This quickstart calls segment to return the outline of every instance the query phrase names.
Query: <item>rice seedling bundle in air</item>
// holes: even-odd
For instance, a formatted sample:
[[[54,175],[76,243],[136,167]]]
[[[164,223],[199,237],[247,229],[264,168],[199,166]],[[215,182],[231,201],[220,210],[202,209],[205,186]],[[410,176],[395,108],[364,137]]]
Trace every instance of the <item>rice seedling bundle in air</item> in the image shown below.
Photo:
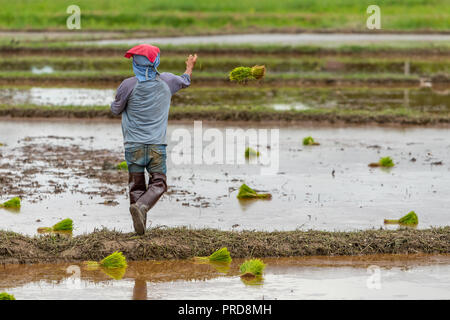
[[[418,218],[417,214],[413,211],[411,211],[400,219],[396,220],[385,219],[384,222],[386,224],[398,224],[408,226],[414,226],[418,225]]]
[[[260,152],[255,150],[252,148],[248,147],[247,149],[246,147],[245,153],[245,157],[247,158],[254,157],[258,157],[260,154]]]
[[[0,295],[0,300],[16,300],[14,296],[14,295],[9,294],[5,292],[1,292]]]
[[[320,143],[316,142],[315,141],[311,136],[310,136],[303,138],[303,144],[304,146],[315,145],[320,145]]]
[[[116,251],[99,262],[93,261],[87,261],[86,264],[90,267],[94,267],[113,268],[126,268],[127,266],[126,258],[124,257],[122,252]]]
[[[44,233],[47,232],[60,232],[62,231],[69,232],[73,231],[73,220],[69,218],[67,218],[57,223],[52,227],[44,227],[38,228],[38,232]]]
[[[15,197],[11,199],[1,204],[0,203],[0,207],[6,208],[9,209],[20,209],[21,205],[21,200],[19,197]]]
[[[210,256],[206,257],[196,257],[196,259],[206,261],[213,262],[230,263],[232,260],[231,256],[227,248],[228,247],[224,247],[220,249],[211,254]]]
[[[247,260],[243,263],[242,263],[240,267],[241,275],[243,277],[247,277],[262,276],[264,270],[266,266],[261,259],[252,259],[251,260]]]
[[[392,159],[393,158],[387,157],[384,157],[380,158],[379,162],[375,163],[371,163],[370,162],[369,167],[380,167],[389,168],[394,166],[395,165]]]
[[[126,161],[124,161],[122,162],[118,164],[117,163],[116,169],[119,170],[128,170],[128,167]]]
[[[263,65],[260,66],[256,65],[252,67],[239,67],[235,68],[230,72],[229,77],[230,81],[232,81],[240,83],[244,83],[251,80],[257,80],[262,79],[265,75],[266,67]]]
[[[238,199],[269,199],[271,198],[271,194],[267,193],[258,193],[245,184],[242,184],[240,188],[239,187],[239,192],[237,196]]]

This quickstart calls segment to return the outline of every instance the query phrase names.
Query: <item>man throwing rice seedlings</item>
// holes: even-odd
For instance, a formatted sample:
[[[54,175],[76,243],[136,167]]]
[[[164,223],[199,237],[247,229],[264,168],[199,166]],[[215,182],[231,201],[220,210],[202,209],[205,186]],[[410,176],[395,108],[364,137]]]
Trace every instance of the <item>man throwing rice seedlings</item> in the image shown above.
[[[171,96],[181,89],[190,86],[192,72],[198,55],[189,55],[186,61],[186,69],[183,75],[179,76],[169,73],[159,73],[157,69],[160,62],[160,49],[154,46],[143,44],[134,47],[126,52],[125,58],[133,57],[133,69],[135,76],[124,80],[117,89],[115,100],[111,105],[111,112],[116,115],[122,114],[122,131],[124,140],[125,156],[129,173],[129,186],[130,210],[135,231],[141,235],[145,233],[147,216],[147,212],[152,208],[167,189],[166,176],[166,133]],[[145,169],[149,174],[148,189],[146,186]]]

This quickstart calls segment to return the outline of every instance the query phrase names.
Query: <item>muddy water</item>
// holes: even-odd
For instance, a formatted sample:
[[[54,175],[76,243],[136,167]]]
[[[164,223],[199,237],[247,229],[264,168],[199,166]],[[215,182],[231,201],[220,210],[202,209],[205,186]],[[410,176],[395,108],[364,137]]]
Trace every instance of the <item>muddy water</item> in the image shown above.
[[[308,88],[262,89],[254,88],[250,90],[241,88],[237,89],[229,88],[222,89],[216,88],[201,88],[178,93],[173,98],[173,107],[194,106],[221,106],[225,105],[242,106],[260,106],[271,107],[276,111],[295,110],[304,110],[316,108],[330,108],[376,110],[381,110],[387,108],[409,108],[422,111],[441,112],[450,111],[450,106],[448,96],[448,90],[437,90],[433,88],[400,89],[392,88],[371,89],[363,88]],[[0,98],[2,104],[9,105],[65,106],[108,106],[114,98],[115,89],[67,88],[55,88],[33,87],[31,88],[0,88]]]
[[[114,98],[115,90],[110,89],[64,88],[46,88],[35,87],[28,89],[6,88],[0,89],[0,98],[3,104],[14,105],[28,104],[42,106],[102,106],[109,105]]]
[[[439,42],[443,41],[446,42],[450,41],[450,35],[431,34],[427,35],[423,34],[341,34],[337,33],[329,34],[324,33],[316,34],[302,33],[300,34],[250,34],[228,35],[193,36],[177,37],[155,38],[128,39],[106,40],[98,40],[90,42],[99,45],[122,44],[130,44],[151,43],[157,45],[215,44],[291,44],[316,44],[325,45],[360,44],[403,42]],[[89,42],[82,42],[85,44]]]
[[[334,230],[352,230],[384,227],[383,219],[399,217],[414,209],[420,217],[419,228],[449,225],[450,189],[450,129],[420,128],[334,127],[284,126],[244,123],[241,128],[280,128],[279,167],[277,175],[261,175],[261,165],[248,163],[233,165],[175,164],[171,152],[178,141],[170,141],[176,129],[185,129],[193,135],[193,123],[170,123],[168,130],[168,177],[169,191],[148,215],[152,225],[211,227],[227,230],[236,229],[282,230],[305,229]],[[26,121],[0,120],[0,142],[7,145],[0,148],[1,201],[18,194],[24,199],[20,212],[0,211],[0,228],[34,235],[38,227],[51,226],[62,218],[71,217],[75,222],[75,234],[81,234],[103,226],[127,232],[133,231],[128,211],[127,174],[111,170],[101,171],[105,153],[110,161],[121,162],[123,149],[120,122],[72,121]],[[236,197],[239,186],[244,182],[258,190],[273,193],[272,201],[238,201]],[[372,169],[366,165],[377,160],[382,156],[392,156],[397,166],[390,170]],[[301,145],[302,138],[310,135],[320,142],[320,146],[306,147]],[[204,122],[203,129],[215,128],[224,133],[225,124]],[[8,185],[7,180],[15,178],[18,185]],[[261,145],[261,153],[269,155],[269,150]],[[234,145],[231,141],[224,141],[224,145]],[[85,162],[89,168],[82,170]]]
[[[191,261],[166,261],[130,262],[121,279],[115,275],[115,279],[101,270],[89,270],[82,264],[72,264],[5,265],[0,273],[0,291],[6,291],[15,295],[16,299],[114,299],[274,299],[450,299],[450,256],[394,256],[384,255],[361,257],[314,257],[271,259],[263,260],[267,265],[263,278],[252,284],[244,282],[239,276],[239,265],[241,260],[233,261],[227,273],[207,264],[197,264]]]

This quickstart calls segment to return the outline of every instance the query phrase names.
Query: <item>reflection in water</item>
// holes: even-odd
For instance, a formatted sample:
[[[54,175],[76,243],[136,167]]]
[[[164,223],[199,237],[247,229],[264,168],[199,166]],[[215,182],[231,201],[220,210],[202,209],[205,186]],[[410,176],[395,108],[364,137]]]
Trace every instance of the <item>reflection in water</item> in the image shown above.
[[[147,283],[144,279],[136,278],[134,282],[133,293],[132,299],[135,300],[147,300]]]
[[[362,298],[448,298],[450,291],[450,255],[431,256],[427,255],[374,255],[376,256],[331,257],[265,258],[264,262],[268,265],[263,277],[248,279],[240,277],[239,266],[243,259],[234,259],[228,273],[224,274],[207,264],[198,264],[191,260],[131,262],[121,280],[115,280],[101,270],[90,270],[82,269],[78,276],[79,287],[68,285],[68,279],[75,276],[67,273],[70,264],[4,265],[0,274],[0,291],[7,291],[15,295],[17,299],[34,299],[38,296],[42,299],[125,299],[130,298],[138,300],[153,299],[284,299],[292,299],[321,297],[327,299]],[[371,290],[367,286],[368,268],[375,266],[380,267],[380,273],[382,290]]]

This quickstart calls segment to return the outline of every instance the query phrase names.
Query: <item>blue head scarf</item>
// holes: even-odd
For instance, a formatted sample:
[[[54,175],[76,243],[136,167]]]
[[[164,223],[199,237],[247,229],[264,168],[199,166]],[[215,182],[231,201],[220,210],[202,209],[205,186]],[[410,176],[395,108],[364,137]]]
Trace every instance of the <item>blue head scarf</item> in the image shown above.
[[[157,74],[159,74],[157,68],[160,62],[160,54],[158,54],[153,63],[146,57],[142,55],[133,55],[133,70],[139,82],[147,81],[150,80],[154,80]]]

